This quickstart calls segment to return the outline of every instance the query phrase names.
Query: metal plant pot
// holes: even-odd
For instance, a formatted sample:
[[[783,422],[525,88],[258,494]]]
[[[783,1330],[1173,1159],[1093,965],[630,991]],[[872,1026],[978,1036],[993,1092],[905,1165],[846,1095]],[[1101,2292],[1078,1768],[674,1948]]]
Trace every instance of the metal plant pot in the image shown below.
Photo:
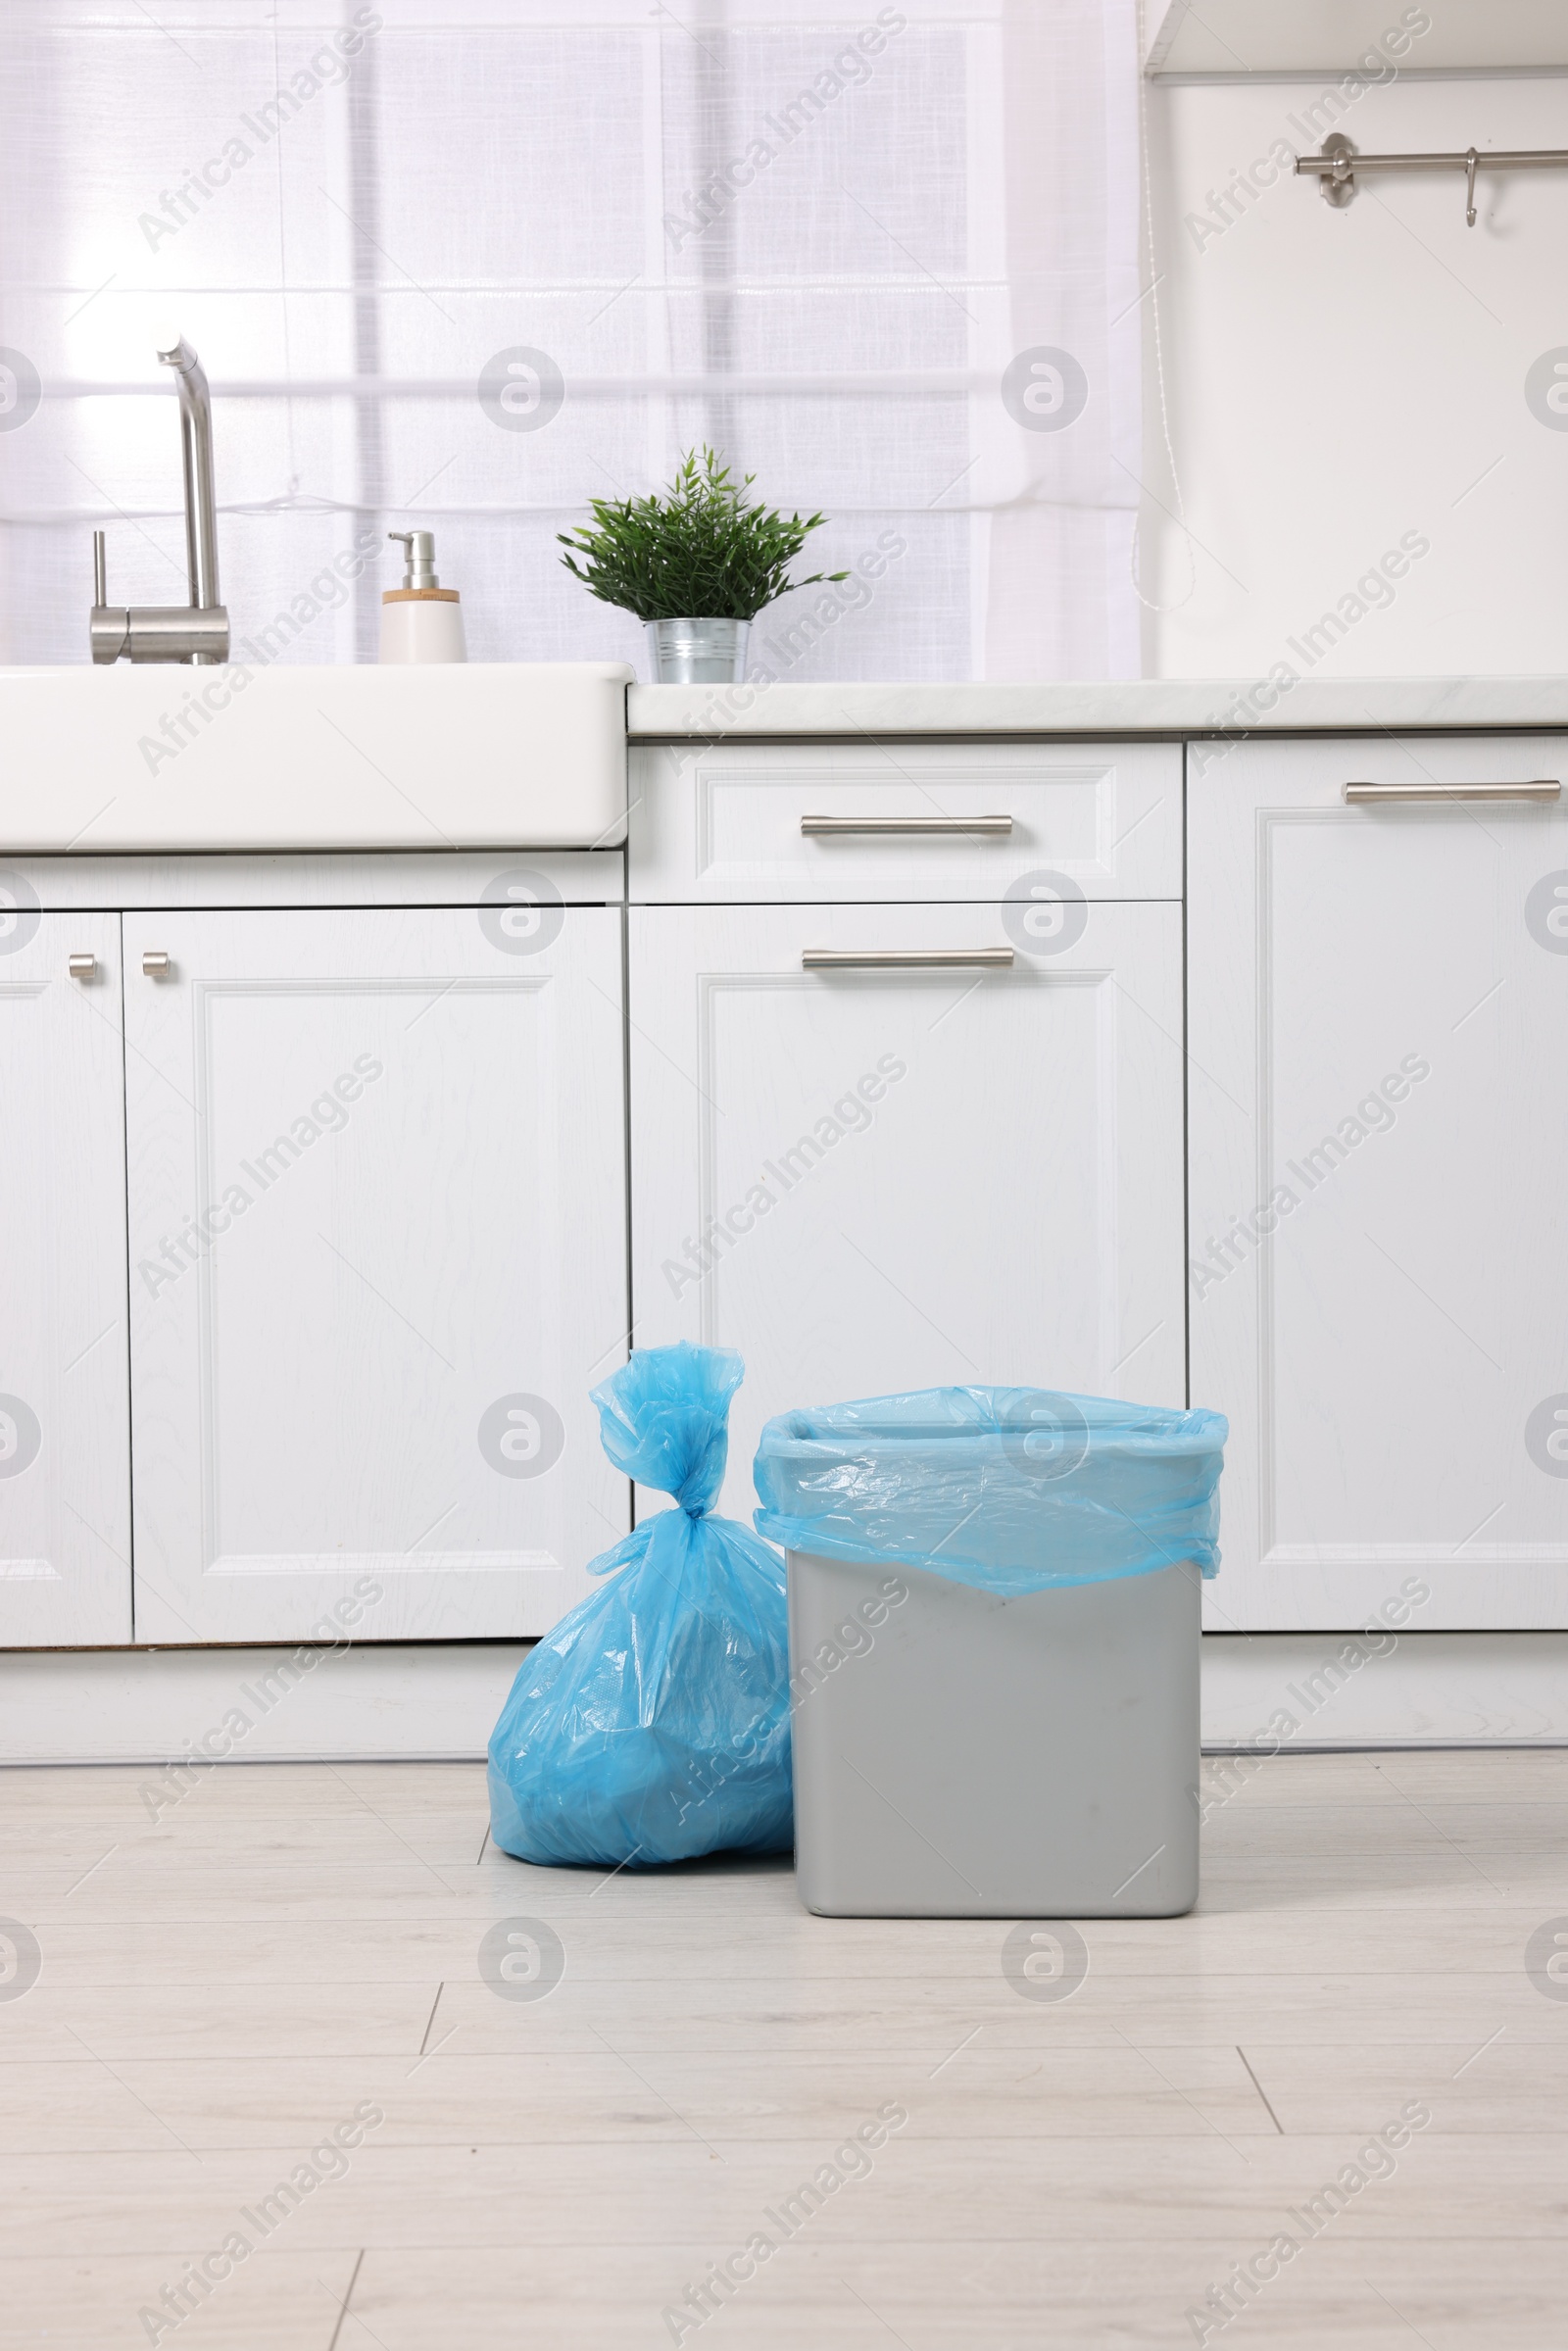
[[[740,682],[744,679],[750,622],[731,618],[699,617],[662,619],[646,623],[653,682],[692,684]]]

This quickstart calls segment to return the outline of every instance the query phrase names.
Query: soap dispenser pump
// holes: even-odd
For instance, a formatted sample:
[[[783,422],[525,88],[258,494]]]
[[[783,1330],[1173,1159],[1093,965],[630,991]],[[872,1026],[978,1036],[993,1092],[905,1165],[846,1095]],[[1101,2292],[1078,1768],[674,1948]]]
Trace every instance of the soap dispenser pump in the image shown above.
[[[406,551],[402,587],[383,591],[379,652],[381,663],[418,663],[466,661],[466,654],[459,592],[439,585],[434,566],[434,534],[418,530],[387,533],[389,540],[402,543]]]

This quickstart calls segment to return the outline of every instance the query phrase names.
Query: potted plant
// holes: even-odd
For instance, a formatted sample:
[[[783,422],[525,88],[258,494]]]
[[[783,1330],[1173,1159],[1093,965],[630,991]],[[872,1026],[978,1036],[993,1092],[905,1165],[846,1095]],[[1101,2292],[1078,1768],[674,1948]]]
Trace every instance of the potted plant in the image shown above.
[[[661,682],[732,682],[744,678],[749,625],[759,612],[792,587],[844,580],[846,571],[792,581],[787,568],[824,517],[783,514],[747,500],[755,475],[736,485],[714,451],[706,446],[684,457],[663,496],[589,501],[594,527],[560,536],[566,567],[600,600],[634,613],[646,626],[654,680]]]

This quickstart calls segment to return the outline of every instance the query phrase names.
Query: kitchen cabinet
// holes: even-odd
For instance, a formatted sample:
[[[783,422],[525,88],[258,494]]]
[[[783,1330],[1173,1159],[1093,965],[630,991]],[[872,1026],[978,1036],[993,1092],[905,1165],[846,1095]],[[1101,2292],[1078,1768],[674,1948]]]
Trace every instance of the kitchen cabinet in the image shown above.
[[[5,1275],[0,1329],[0,1644],[17,1647],[118,1643],[130,1634],[130,1553],[123,1116],[120,923],[114,912],[43,912],[24,878],[0,873],[0,1069],[4,1070],[5,1147],[0,1152],[0,1233],[4,1234]]]
[[[1028,1384],[1183,1403],[1181,906],[1170,904],[1091,904],[1037,941],[1017,906],[928,904],[717,907],[633,905],[628,912],[635,1344],[690,1340],[740,1347],[748,1372],[731,1416],[730,1467],[720,1508],[750,1517],[752,1458],[763,1420],[784,1407],[949,1383]],[[815,970],[803,960],[811,950],[915,957],[911,964]],[[1011,947],[1009,968],[920,967],[919,957]]]
[[[587,1390],[625,1358],[621,917],[614,906],[410,906],[126,912],[126,1102],[136,1639],[163,1642],[292,1641],[346,1617],[362,1640],[540,1633],[587,1590],[583,1564],[629,1526],[628,1489],[605,1461]]]
[[[1229,1414],[1221,1578],[1206,1596],[1214,1629],[1351,1628],[1385,1613],[1421,1630],[1568,1626],[1568,1227],[1560,1203],[1568,1138],[1568,806],[1513,800],[1346,804],[1347,781],[1414,786],[1568,778],[1564,737],[1245,743],[1194,762],[1189,788],[1191,1396]]]

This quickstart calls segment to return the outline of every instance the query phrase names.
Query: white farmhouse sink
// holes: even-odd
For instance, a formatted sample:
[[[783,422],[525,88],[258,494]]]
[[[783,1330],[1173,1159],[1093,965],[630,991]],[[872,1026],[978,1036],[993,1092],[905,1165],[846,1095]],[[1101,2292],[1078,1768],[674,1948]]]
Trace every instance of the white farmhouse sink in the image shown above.
[[[0,852],[21,855],[271,851],[612,847],[624,840],[626,815],[625,692],[633,671],[610,662],[243,668],[168,665],[0,669]]]

